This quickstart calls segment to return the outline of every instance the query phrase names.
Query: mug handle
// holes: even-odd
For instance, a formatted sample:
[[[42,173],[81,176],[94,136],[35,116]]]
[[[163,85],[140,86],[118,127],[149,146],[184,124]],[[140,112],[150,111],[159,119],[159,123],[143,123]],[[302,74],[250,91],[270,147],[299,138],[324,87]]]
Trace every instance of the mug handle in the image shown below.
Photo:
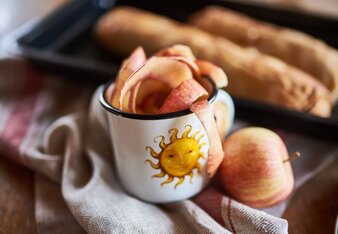
[[[229,133],[232,127],[234,122],[235,110],[233,101],[231,97],[226,91],[219,89],[213,106],[214,108],[214,114],[218,131],[221,137],[221,139],[224,139],[227,134]]]

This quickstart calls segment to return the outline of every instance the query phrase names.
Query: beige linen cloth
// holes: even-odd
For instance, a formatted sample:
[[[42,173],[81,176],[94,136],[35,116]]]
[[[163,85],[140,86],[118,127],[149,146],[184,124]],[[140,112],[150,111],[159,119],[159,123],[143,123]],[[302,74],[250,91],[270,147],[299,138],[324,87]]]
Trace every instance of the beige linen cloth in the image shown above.
[[[35,171],[35,215],[38,233],[211,233],[287,233],[288,222],[280,217],[287,203],[261,211],[250,208],[231,199],[220,192],[216,181],[194,198],[172,204],[158,205],[143,202],[126,194],[120,186],[115,174],[111,141],[107,126],[107,114],[99,103],[98,94],[102,87],[96,89],[81,83],[72,82],[66,77],[60,78],[40,72],[21,60],[4,58],[0,62],[0,153]],[[291,151],[297,150],[303,153],[303,157],[297,160],[293,164],[298,187],[333,160],[338,153],[335,145],[279,131]],[[234,126],[238,128],[246,124],[238,122]]]

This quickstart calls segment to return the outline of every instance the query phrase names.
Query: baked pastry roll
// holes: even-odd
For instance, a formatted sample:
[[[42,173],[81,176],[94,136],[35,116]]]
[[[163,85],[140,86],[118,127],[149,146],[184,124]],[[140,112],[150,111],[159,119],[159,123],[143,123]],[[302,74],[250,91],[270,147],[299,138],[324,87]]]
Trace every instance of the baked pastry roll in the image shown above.
[[[118,7],[105,14],[98,22],[95,29],[95,33],[98,40],[103,46],[111,51],[125,56],[129,54],[138,46],[142,46],[149,55],[163,48],[171,46],[175,44],[183,44],[189,46],[197,58],[207,60],[223,68],[228,77],[229,84],[226,90],[232,95],[240,97],[269,103],[301,111],[308,112],[321,116],[329,116],[331,111],[331,104],[330,93],[323,85],[308,74],[277,59],[263,54],[255,50],[249,49],[245,49],[222,37],[214,36],[202,30],[175,21],[167,18],[134,8],[128,7]]]
[[[332,98],[335,102],[338,97],[338,52],[323,42],[304,33],[298,31],[280,27],[253,19],[247,16],[227,9],[216,6],[209,6],[191,16],[189,22],[195,26],[216,35],[223,36],[242,46],[251,46],[256,48],[262,52],[275,56],[286,62],[307,72],[323,83],[332,93]]]

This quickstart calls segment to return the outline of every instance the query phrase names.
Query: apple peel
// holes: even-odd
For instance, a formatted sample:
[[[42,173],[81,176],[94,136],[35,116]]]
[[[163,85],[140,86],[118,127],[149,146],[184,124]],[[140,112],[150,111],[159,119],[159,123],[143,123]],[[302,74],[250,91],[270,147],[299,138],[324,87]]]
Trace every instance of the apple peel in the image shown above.
[[[130,91],[130,96],[128,100],[127,98],[128,104],[128,108],[131,113],[136,113],[136,101],[138,93],[141,83],[140,81],[139,83],[138,83],[134,86],[132,87]]]
[[[121,107],[128,92],[138,83],[146,79],[154,79],[168,84],[171,88],[175,88],[179,85],[185,80],[192,79],[193,76],[191,71],[187,65],[183,63],[168,57],[156,57],[152,57],[146,62],[125,81],[119,93],[120,94],[118,108]],[[138,95],[137,94],[137,90],[134,90],[134,96]]]
[[[205,99],[200,101],[196,102],[191,105],[190,110],[198,117],[207,133],[209,142],[209,155],[207,163],[207,173],[210,178],[214,176],[224,157],[222,145],[217,128],[212,109],[207,100]]]
[[[155,56],[165,57],[172,56],[180,56],[185,57],[190,59],[195,60],[195,57],[192,52],[190,48],[190,47],[183,45],[178,44],[168,48],[163,49],[156,53]]]
[[[199,77],[200,75],[200,70],[196,63],[195,62],[195,61],[185,57],[179,56],[171,56],[173,57],[169,57],[171,58],[178,61],[183,63],[187,65],[191,70],[195,78]]]
[[[138,47],[132,52],[131,56],[124,61],[118,74],[117,78],[115,82],[115,86],[114,91],[109,99],[112,106],[119,107],[119,103],[120,91],[122,87],[131,74],[133,73],[146,62],[147,58],[145,53],[142,47]]]
[[[227,76],[221,68],[209,62],[202,60],[196,60],[195,64],[199,67],[200,73],[200,74],[211,78],[215,83],[218,88],[222,88],[227,86],[228,82]]]
[[[188,80],[183,81],[180,85],[171,91],[165,100],[162,106],[159,110],[158,112],[159,114],[179,111],[187,109],[191,108],[190,107],[197,99],[202,98],[207,98],[208,94],[208,93],[196,80],[192,79],[188,79]]]

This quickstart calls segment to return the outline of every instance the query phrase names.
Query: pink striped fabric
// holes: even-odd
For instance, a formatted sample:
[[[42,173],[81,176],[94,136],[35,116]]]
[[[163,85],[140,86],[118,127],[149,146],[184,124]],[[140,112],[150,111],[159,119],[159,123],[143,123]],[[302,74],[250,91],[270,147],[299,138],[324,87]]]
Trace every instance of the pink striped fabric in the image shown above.
[[[39,152],[32,153],[32,150],[41,147],[43,141],[42,136],[47,127],[60,116],[73,112],[86,110],[89,102],[90,92],[91,88],[72,82],[67,83],[54,76],[47,75],[39,71],[21,60],[11,59],[4,59],[0,61],[0,109],[1,113],[0,122],[0,152],[16,162],[43,173],[54,180],[59,180],[53,175],[54,171],[49,174],[50,167],[44,169],[41,165],[41,161],[44,161],[43,154]]]
[[[197,204],[204,210],[212,216],[220,225],[224,226],[224,223],[222,215],[222,211],[221,209],[222,205],[223,195],[217,191],[214,187],[208,187],[208,188],[198,195],[194,197],[193,201]]]
[[[22,76],[23,77],[21,82],[18,82],[18,86],[22,84],[21,90],[16,99],[17,99],[13,108],[10,112],[9,117],[3,125],[5,126],[1,133],[0,137],[3,147],[5,147],[6,155],[10,157],[17,162],[22,163],[22,160],[20,159],[19,148],[26,134],[32,119],[33,113],[35,109],[37,100],[37,96],[39,92],[43,86],[43,76],[28,66],[25,66]]]

